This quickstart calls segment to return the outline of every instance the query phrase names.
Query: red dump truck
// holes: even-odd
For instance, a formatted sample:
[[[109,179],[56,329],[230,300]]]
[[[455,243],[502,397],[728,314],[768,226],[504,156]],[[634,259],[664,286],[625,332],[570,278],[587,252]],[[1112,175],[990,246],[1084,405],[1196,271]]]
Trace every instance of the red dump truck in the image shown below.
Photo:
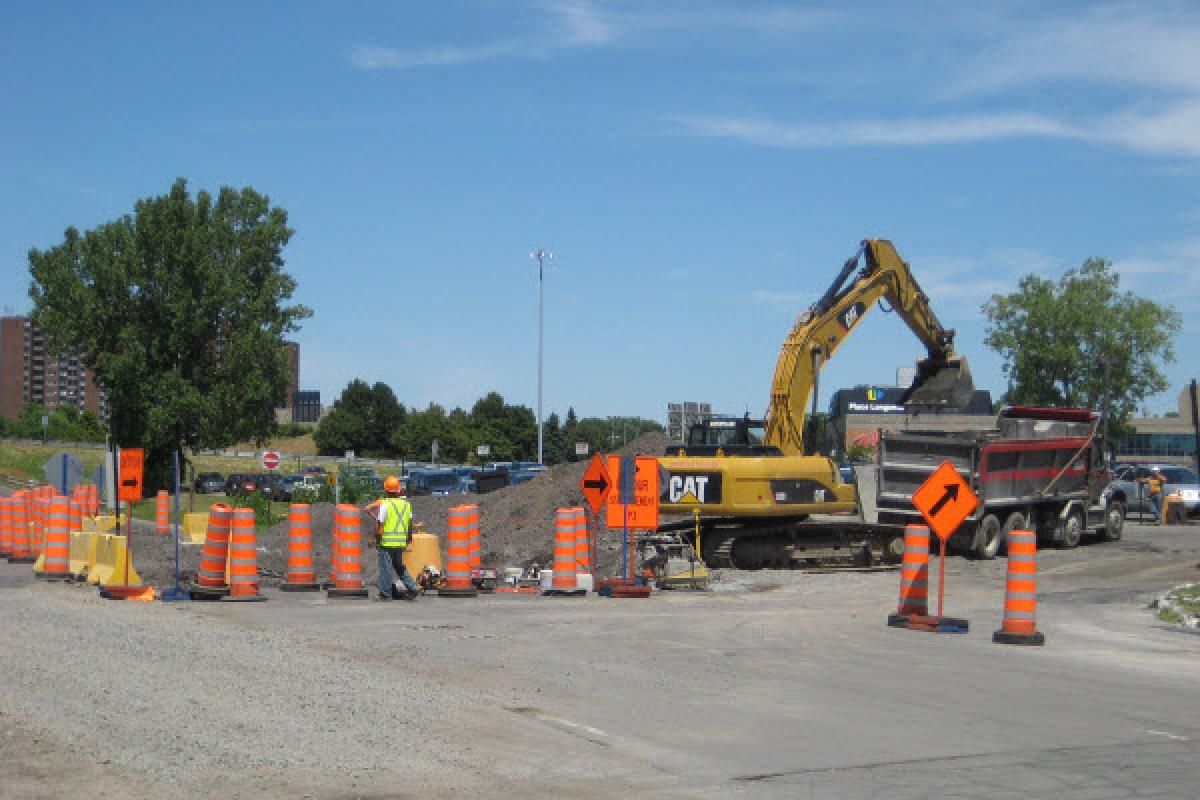
[[[954,535],[949,545],[970,557],[991,559],[1004,550],[1009,530],[1035,529],[1040,543],[1069,548],[1077,546],[1085,533],[1093,531],[1106,541],[1121,537],[1125,513],[1122,495],[1106,491],[1113,476],[1104,466],[1103,444],[1097,430],[1097,414],[1088,410],[1011,406],[1000,411],[995,430],[980,432],[886,432],[881,435],[878,457],[877,509],[880,524],[923,524],[921,514],[912,506],[912,495],[944,461],[950,461],[979,497],[979,506]]]

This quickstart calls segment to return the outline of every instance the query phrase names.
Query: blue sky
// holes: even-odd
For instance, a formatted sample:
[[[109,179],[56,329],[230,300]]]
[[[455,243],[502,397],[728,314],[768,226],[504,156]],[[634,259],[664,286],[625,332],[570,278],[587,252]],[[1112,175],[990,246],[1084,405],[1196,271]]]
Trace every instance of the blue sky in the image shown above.
[[[352,377],[388,382],[407,405],[468,405],[489,389],[532,407],[536,402],[537,268],[528,253],[543,246],[557,254],[546,278],[545,412],[662,418],[667,402],[698,399],[730,412],[764,411],[778,349],[797,314],[817,298],[864,236],[890,237],[909,262],[984,388],[1003,391],[1000,361],[984,347],[980,303],[1032,271],[1053,278],[1092,255],[1114,260],[1128,289],[1174,305],[1186,317],[1167,393],[1149,401],[1151,411],[1169,410],[1200,356],[1200,9],[1195,3],[813,4],[722,2],[611,3],[570,0],[538,3],[172,4],[7,4],[0,12],[4,89],[0,112],[0,305],[27,311],[27,250],[57,244],[66,226],[93,227],[186,176],[193,189],[251,185],[287,210],[296,233],[284,255],[302,301],[316,310],[300,331],[302,384],[330,402]],[[831,387],[888,383],[922,353],[900,319],[874,311],[822,374],[822,406]]]

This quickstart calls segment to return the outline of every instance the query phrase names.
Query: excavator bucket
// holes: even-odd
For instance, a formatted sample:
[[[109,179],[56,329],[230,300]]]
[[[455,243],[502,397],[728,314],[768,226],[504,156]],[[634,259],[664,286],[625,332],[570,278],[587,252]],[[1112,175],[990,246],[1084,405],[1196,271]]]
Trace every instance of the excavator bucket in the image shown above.
[[[973,380],[966,358],[959,356],[954,356],[944,360],[928,358],[917,361],[917,372],[913,384],[901,399],[902,405],[949,410],[966,408],[974,394]]]

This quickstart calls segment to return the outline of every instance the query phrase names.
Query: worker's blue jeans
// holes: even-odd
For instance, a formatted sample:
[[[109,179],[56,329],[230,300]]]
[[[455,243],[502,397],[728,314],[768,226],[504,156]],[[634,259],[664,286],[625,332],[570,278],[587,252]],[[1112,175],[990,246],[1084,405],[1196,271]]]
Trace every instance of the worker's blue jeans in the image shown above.
[[[1162,523],[1163,521],[1162,515],[1163,495],[1160,491],[1159,493],[1150,494],[1150,503],[1157,522]]]
[[[378,550],[379,558],[379,593],[385,597],[399,597],[395,592],[394,582],[397,577],[409,591],[416,592],[417,588],[416,584],[403,563],[404,548],[387,548],[380,546]]]

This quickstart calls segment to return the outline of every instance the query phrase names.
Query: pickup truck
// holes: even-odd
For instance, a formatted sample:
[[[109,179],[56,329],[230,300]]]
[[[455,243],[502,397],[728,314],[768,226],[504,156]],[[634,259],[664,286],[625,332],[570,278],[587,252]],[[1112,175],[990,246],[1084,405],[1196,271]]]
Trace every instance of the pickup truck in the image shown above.
[[[880,524],[924,524],[920,513],[912,506],[912,495],[943,461],[950,461],[979,498],[979,505],[953,536],[949,543],[972,558],[992,559],[1004,550],[1010,530],[1035,530],[1040,542],[1064,548],[1076,548],[1084,534],[1092,530],[1103,540],[1113,541],[1121,538],[1125,518],[1126,498],[1123,492],[1107,490],[1113,474],[1104,467],[1096,413],[1087,410],[1011,406],[1000,411],[996,430],[984,432],[882,432],[878,454],[879,474],[876,499]]]

